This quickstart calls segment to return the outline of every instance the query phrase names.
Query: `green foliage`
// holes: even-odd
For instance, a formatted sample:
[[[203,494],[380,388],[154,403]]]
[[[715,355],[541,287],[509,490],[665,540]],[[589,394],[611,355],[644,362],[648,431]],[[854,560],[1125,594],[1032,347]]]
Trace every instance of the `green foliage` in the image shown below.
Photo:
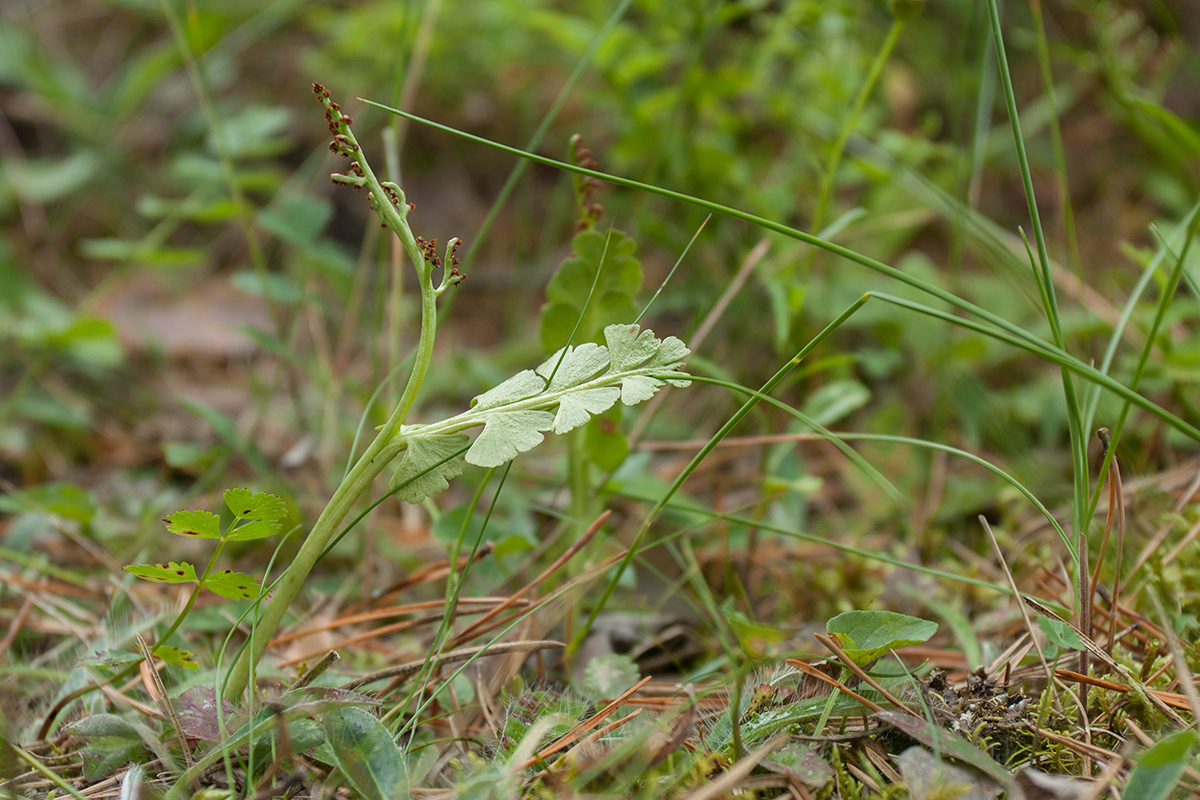
[[[282,499],[264,492],[255,493],[243,488],[233,488],[223,493],[226,504],[235,521],[222,532],[218,515],[202,510],[179,511],[165,519],[167,530],[183,537],[218,540],[217,555],[228,542],[258,540],[278,533],[287,514],[286,506]],[[193,564],[185,562],[166,562],[154,564],[139,564],[125,567],[126,572],[146,580],[165,583],[192,583],[230,600],[251,600],[257,598],[261,589],[259,580],[243,573],[230,570],[212,571],[211,567],[198,577]]]
[[[927,641],[939,630],[937,623],[890,611],[853,610],[837,615],[828,621],[827,628],[829,635],[834,638],[849,658],[859,665],[865,665],[894,649]]]
[[[377,718],[361,708],[348,707],[334,710],[324,715],[324,729],[326,738],[340,768],[360,795],[368,800],[390,800],[408,795],[408,779],[405,767],[405,760],[390,733]]]
[[[1184,771],[1192,761],[1192,754],[1200,740],[1195,731],[1188,729],[1172,734],[1162,739],[1137,757],[1137,762],[1124,788],[1124,795],[1149,800],[1163,800],[1175,790]]]
[[[686,387],[690,383],[681,369],[689,350],[676,336],[662,340],[634,325],[608,325],[603,332],[607,346],[590,343],[561,349],[534,370],[525,370],[472,400],[470,410],[442,422],[401,427],[396,442],[406,448],[390,482],[393,487],[402,487],[403,498],[415,503],[448,486],[447,480],[462,472],[463,462],[483,467],[497,467],[542,443],[544,430],[561,435],[581,426],[619,401],[628,407],[648,400],[664,385]],[[468,439],[459,432],[482,425],[483,429],[464,454],[460,454]]]
[[[549,352],[559,349],[579,327],[573,342],[601,342],[601,334],[608,325],[628,322],[639,316],[635,298],[642,285],[642,268],[634,256],[637,244],[620,231],[585,230],[576,235],[572,242],[572,255],[563,262],[553,276],[546,289],[547,301],[541,311],[541,336],[544,349]]]

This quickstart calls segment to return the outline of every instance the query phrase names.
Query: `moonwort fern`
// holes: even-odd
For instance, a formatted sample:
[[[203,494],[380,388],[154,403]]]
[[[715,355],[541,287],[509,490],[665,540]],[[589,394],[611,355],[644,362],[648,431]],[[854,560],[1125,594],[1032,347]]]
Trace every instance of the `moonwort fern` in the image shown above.
[[[661,340],[636,325],[611,325],[604,330],[606,346],[590,343],[565,347],[536,369],[524,371],[475,398],[469,410],[444,422],[421,425],[404,425],[431,363],[437,323],[436,298],[464,278],[455,267],[456,239],[447,247],[445,261],[434,252],[434,244],[414,235],[406,218],[412,207],[400,186],[377,179],[352,130],[352,122],[323,86],[314,83],[313,90],[324,108],[332,138],[330,149],[350,161],[347,171],[333,174],[334,183],[367,190],[368,200],[384,227],[397,237],[417,273],[421,312],[420,335],[406,387],[381,430],[343,479],[287,569],[274,585],[249,641],[239,650],[222,691],[226,701],[240,701],[256,665],[292,603],[353,506],[368,492],[375,478],[397,457],[401,459],[391,482],[392,490],[403,500],[418,502],[448,487],[448,481],[460,475],[466,463],[495,468],[543,442],[545,431],[568,432],[620,402],[630,406],[652,397],[662,385],[687,386],[690,382],[681,367],[689,349],[674,336]],[[464,431],[483,426],[473,443]],[[443,267],[441,282],[435,284],[432,272]]]
[[[564,435],[620,402],[630,407],[649,399],[665,384],[684,388],[691,383],[681,369],[689,351],[683,342],[672,335],[661,341],[650,331],[631,325],[609,325],[603,330],[607,346],[590,343],[563,348],[533,370],[524,370],[472,400],[469,411],[433,424],[401,426],[397,439],[405,451],[390,483],[402,500],[415,503],[447,488],[448,481],[461,474],[465,463],[495,468],[542,443],[545,430]],[[483,430],[462,455],[470,439],[463,431],[483,425]]]

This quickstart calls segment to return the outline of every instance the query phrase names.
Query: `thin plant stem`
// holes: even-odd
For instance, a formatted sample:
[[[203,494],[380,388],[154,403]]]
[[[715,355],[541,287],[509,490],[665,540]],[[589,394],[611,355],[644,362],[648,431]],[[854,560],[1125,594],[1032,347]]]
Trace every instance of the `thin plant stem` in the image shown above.
[[[907,20],[897,17],[893,21],[880,47],[870,65],[849,112],[843,120],[830,151],[821,182],[818,196],[810,228],[815,233],[820,234],[825,220],[838,169],[850,136],[856,128],[867,101],[873,92],[885,65],[895,48]],[[810,247],[800,278],[802,282],[807,281],[816,251]]]

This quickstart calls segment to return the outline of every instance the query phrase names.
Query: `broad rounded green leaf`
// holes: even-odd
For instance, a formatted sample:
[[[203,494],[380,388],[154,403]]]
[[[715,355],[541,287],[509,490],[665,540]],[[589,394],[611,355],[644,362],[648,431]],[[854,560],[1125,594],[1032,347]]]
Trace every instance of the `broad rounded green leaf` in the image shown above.
[[[247,574],[228,569],[208,575],[204,587],[225,598],[235,600],[248,600],[258,598],[261,587],[259,580]]]
[[[826,624],[828,632],[856,664],[864,665],[893,649],[926,641],[934,635],[938,629],[937,623],[890,611],[868,611],[856,610],[837,615]]]
[[[1122,793],[1124,797],[1146,800],[1163,800],[1176,788],[1198,742],[1197,733],[1189,728],[1166,737],[1148,749],[1139,757]]]
[[[131,565],[124,568],[128,572],[138,577],[152,581],[166,583],[176,583],[197,582],[197,577],[193,565],[186,562],[168,562],[164,563]]]
[[[324,715],[324,728],[327,741],[339,767],[359,794],[368,800],[393,800],[408,797],[408,784],[404,758],[390,733],[378,719],[363,709],[355,707],[333,709]]]
[[[523,370],[492,389],[478,396],[471,401],[471,410],[482,411],[487,410],[526,399],[542,392],[545,388],[545,379],[536,374],[533,370]]]
[[[651,359],[659,350],[661,343],[650,329],[639,332],[639,326],[633,324],[621,325],[608,325],[604,331],[613,371],[624,372],[634,369]]]
[[[165,518],[167,530],[178,535],[194,538],[217,539],[221,537],[219,516],[211,512],[199,510],[186,510],[173,513]]]
[[[562,391],[594,378],[609,366],[608,348],[589,342],[575,347],[566,348],[566,353],[561,349],[541,364],[534,372],[551,383],[544,390],[552,392]]]
[[[1037,621],[1050,642],[1061,649],[1078,650],[1086,649],[1084,642],[1079,631],[1066,621],[1041,615],[1037,615]]]
[[[620,396],[623,404],[629,406],[637,405],[651,398],[662,384],[661,380],[645,375],[630,375],[621,379],[621,389]]]

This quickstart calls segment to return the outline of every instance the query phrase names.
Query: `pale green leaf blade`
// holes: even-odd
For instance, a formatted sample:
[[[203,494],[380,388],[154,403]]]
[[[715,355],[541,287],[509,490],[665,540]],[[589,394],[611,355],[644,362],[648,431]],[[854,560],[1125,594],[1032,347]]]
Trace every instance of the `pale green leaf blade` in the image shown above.
[[[639,331],[639,326],[632,324],[608,325],[603,331],[608,347],[613,371],[618,373],[632,370],[651,359],[659,349],[661,343],[651,330]]]
[[[465,467],[463,457],[459,452],[471,441],[465,433],[440,436],[414,436],[406,439],[407,447],[389,483],[391,489],[411,481],[397,492],[397,497],[404,502],[418,503],[449,488],[449,481],[459,476]]]
[[[485,426],[465,456],[467,463],[482,467],[497,467],[507,462],[520,453],[528,451],[542,442],[544,438],[540,431],[550,430],[554,424],[554,414],[542,411],[495,412],[486,418]]]
[[[615,404],[621,395],[621,390],[616,387],[604,387],[574,392],[563,396],[560,402],[558,411],[554,419],[554,432],[560,436],[588,422],[591,416],[605,412]]]
[[[592,343],[585,343],[576,347],[569,348],[566,355],[562,357],[562,350],[552,356],[536,369],[537,374],[546,379],[554,378],[546,391],[557,392],[581,384],[597,376],[609,366],[608,348]]]
[[[261,588],[259,580],[247,574],[227,569],[209,575],[205,582],[205,587],[220,596],[233,600],[250,600],[258,597]]]
[[[1050,642],[1061,649],[1077,650],[1084,650],[1086,646],[1079,631],[1066,621],[1045,616],[1040,614],[1036,620]]]
[[[681,366],[683,361],[690,355],[690,350],[683,341],[673,336],[669,336],[662,341],[657,351],[650,361],[650,365],[673,369]]]
[[[621,401],[624,405],[631,406],[636,405],[651,398],[662,384],[661,380],[645,375],[634,374],[621,379]]]
[[[139,662],[143,659],[142,655],[116,649],[98,651],[79,659],[77,663],[80,666],[105,669],[113,668]]]
[[[856,664],[864,665],[893,649],[926,641],[938,631],[938,623],[890,611],[870,611],[856,610],[840,614],[829,620],[827,627],[828,632]]]
[[[617,697],[641,678],[637,663],[629,656],[623,653],[609,652],[591,659],[585,669],[582,689],[587,698],[600,699]]]
[[[227,541],[247,541],[265,538],[277,534],[282,527],[282,520],[276,519],[254,519],[232,529],[226,536]]]
[[[124,568],[128,572],[138,577],[148,580],[163,583],[177,583],[198,582],[194,566],[186,562],[166,562],[164,563],[131,565]]]
[[[175,534],[192,538],[215,539],[220,539],[220,523],[219,516],[211,512],[198,510],[187,510],[173,513],[165,518],[166,529]]]
[[[523,370],[494,388],[478,396],[471,401],[471,408],[477,411],[487,410],[525,399],[542,392],[545,388],[545,380],[532,370]]]
[[[368,800],[392,800],[408,796],[407,778],[403,756],[389,732],[377,718],[361,708],[348,707],[335,709],[324,715],[324,726],[327,740],[339,767],[360,795]]]

